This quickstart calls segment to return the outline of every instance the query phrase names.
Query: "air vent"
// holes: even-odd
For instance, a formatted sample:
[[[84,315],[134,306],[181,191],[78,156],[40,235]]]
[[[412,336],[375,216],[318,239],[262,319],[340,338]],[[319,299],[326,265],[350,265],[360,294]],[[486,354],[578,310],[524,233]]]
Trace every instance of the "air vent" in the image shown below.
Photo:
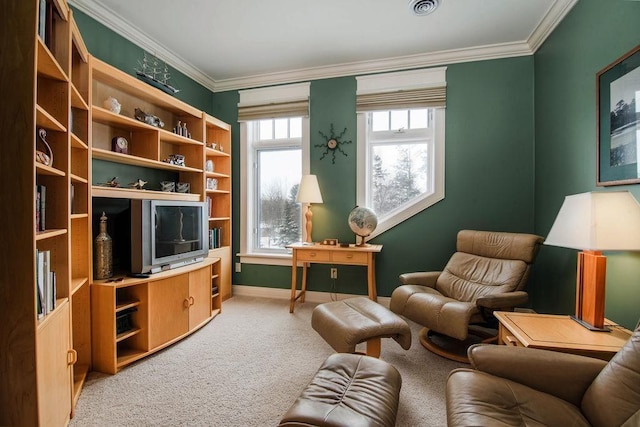
[[[409,0],[408,4],[411,10],[415,15],[420,16],[424,16],[434,12],[437,8],[441,0]]]

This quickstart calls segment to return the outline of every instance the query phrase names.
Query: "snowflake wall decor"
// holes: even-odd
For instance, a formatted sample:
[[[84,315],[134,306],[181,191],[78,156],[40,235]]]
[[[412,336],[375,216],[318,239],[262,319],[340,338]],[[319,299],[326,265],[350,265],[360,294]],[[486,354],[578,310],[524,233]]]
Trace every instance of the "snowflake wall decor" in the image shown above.
[[[325,142],[320,144],[315,144],[314,147],[320,148],[324,148],[324,152],[320,158],[322,161],[330,152],[332,156],[332,164],[335,164],[335,157],[336,151],[338,151],[345,156],[348,154],[342,150],[341,145],[344,144],[351,144],[353,141],[344,141],[340,138],[346,133],[347,129],[346,126],[340,134],[336,136],[334,130],[333,123],[330,126],[330,136],[325,135],[323,132],[319,131],[319,133],[325,140]]]

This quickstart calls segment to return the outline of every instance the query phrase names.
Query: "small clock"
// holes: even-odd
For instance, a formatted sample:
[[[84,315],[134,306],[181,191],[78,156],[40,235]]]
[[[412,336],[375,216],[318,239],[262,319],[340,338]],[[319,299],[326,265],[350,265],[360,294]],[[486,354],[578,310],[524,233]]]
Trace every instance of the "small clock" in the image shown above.
[[[124,137],[118,136],[119,137],[114,137],[112,140],[112,151],[116,152],[117,153],[128,154],[128,142]]]

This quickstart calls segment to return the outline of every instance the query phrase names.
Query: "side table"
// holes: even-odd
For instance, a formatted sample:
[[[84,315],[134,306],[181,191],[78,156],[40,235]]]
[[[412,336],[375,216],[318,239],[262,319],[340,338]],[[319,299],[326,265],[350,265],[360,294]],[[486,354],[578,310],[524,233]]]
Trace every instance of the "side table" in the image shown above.
[[[604,324],[612,330],[608,332],[595,332],[587,329],[576,322],[567,315],[556,315],[520,312],[494,312],[495,317],[499,320],[499,344],[536,348],[588,356],[605,360],[610,360],[631,336],[632,332],[606,319]]]
[[[363,246],[359,246],[351,244],[347,247],[315,244],[306,244],[299,243],[286,246],[287,248],[292,249],[292,274],[290,308],[290,313],[294,312],[295,301],[299,298],[302,303],[305,299],[307,276],[307,264],[314,263],[323,264],[346,265],[358,265],[367,267],[367,286],[369,299],[377,302],[377,293],[375,279],[375,254],[382,250],[382,245],[377,245],[367,244]],[[297,287],[297,264],[300,260],[303,264],[302,279],[300,294],[296,295]]]

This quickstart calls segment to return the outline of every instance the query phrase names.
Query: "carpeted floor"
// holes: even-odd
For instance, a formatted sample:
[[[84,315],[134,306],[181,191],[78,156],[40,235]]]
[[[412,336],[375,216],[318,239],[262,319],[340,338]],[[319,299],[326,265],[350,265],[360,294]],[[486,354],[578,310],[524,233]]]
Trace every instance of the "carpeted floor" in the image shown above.
[[[113,376],[94,372],[90,374],[77,404],[70,426],[194,426],[255,427],[274,426],[313,376],[320,365],[333,351],[311,327],[310,320],[314,303],[298,304],[294,314],[288,313],[289,300],[236,296],[223,303],[223,313],[191,336],[160,352],[130,366]],[[464,365],[446,360],[425,350],[418,341],[419,326],[410,322],[413,334],[412,349],[405,351],[391,339],[383,339],[381,358],[392,364],[400,371],[403,380],[397,426],[446,426],[444,392],[447,375],[452,369]]]

